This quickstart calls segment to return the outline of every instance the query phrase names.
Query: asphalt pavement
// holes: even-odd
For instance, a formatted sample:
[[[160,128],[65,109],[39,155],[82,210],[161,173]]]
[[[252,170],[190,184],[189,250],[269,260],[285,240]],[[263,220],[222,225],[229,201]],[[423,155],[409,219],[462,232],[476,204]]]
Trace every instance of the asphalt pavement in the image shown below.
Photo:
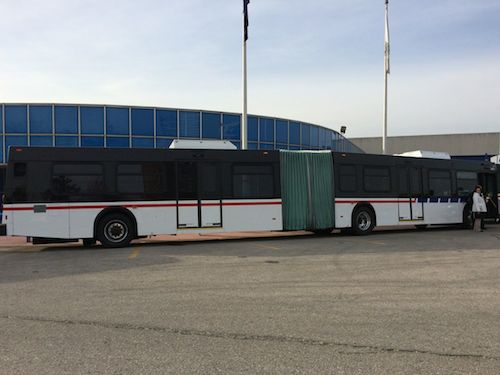
[[[500,225],[492,225],[483,233],[447,228],[435,228],[423,231],[411,230],[380,231],[369,236],[357,237],[337,233],[327,236],[274,234],[270,237],[224,239],[140,242],[128,248],[111,250],[97,246],[89,249],[76,245],[39,246],[0,243],[0,374],[333,374],[500,374]]]

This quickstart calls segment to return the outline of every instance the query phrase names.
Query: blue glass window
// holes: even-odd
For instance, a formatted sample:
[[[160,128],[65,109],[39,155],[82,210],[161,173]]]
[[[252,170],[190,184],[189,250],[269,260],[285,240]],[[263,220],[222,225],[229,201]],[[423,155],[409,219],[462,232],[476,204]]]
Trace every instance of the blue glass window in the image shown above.
[[[52,134],[52,106],[29,106],[30,120],[30,134]]]
[[[249,143],[248,144],[248,149],[251,150],[257,150],[258,148],[258,144],[256,143],[251,142]]]
[[[265,150],[273,150],[274,148],[274,144],[266,143],[261,143],[260,145],[260,149]]]
[[[235,140],[240,140],[241,128],[240,120],[240,116],[236,115],[224,114],[223,117],[223,133],[224,139]]]
[[[5,159],[3,152],[3,142],[4,136],[2,135],[0,135],[0,159],[2,163],[3,161],[4,163]],[[1,114],[1,109],[0,112]]]
[[[320,148],[325,148],[325,139],[326,129],[319,127],[321,128],[318,128],[319,135],[319,139],[318,144]]]
[[[27,130],[27,107],[18,105],[5,105],[5,133],[17,133],[26,134]]]
[[[53,146],[53,141],[52,136],[30,136],[30,145],[33,146]]]
[[[82,134],[104,134],[104,107],[84,107],[83,105],[80,109],[80,114],[81,130]]]
[[[128,108],[120,108],[108,107],[106,110],[106,123],[107,134],[112,135],[129,135],[129,112]]]
[[[7,151],[9,147],[10,146],[26,146],[27,144],[27,136],[25,135],[21,136],[5,136],[5,144]]]
[[[319,128],[316,126],[311,126],[311,146],[316,147],[320,146],[319,145]]]
[[[157,137],[156,143],[156,147],[159,148],[169,148],[170,144],[172,143],[172,139],[158,138]]]
[[[306,124],[302,124],[301,129],[301,144],[306,146],[310,146],[310,126]]]
[[[258,118],[253,116],[248,116],[247,124],[248,128],[248,140],[251,141],[258,141]]]
[[[137,148],[154,148],[154,139],[152,138],[141,138],[136,137],[132,138],[132,147]]]
[[[0,133],[3,133],[3,108],[0,104]]]
[[[179,136],[182,137],[200,138],[200,116],[198,112],[179,111],[180,132]]]
[[[154,111],[151,109],[146,109],[132,108],[131,112],[132,126],[132,135],[137,135],[154,136]]]
[[[241,142],[237,141],[233,141],[235,140],[231,141],[232,145],[233,143],[234,145],[237,149],[241,149]]]
[[[157,116],[156,124],[157,128],[157,136],[165,136],[170,137],[177,138],[177,111],[171,110],[157,110],[156,114]]]
[[[289,149],[292,150],[300,150],[300,147],[295,145],[290,145]]]
[[[104,137],[100,137],[96,136],[95,137],[89,136],[82,136],[81,139],[81,146],[84,147],[104,147]]]
[[[78,131],[78,118],[77,107],[73,106],[55,106],[55,128],[56,134],[76,134]]]
[[[288,145],[286,144],[276,144],[276,149],[279,150],[286,150],[288,149]]]
[[[207,113],[203,112],[202,115],[202,138],[207,139],[221,139],[221,123],[220,114],[214,113]]]
[[[56,147],[78,147],[78,137],[74,136],[56,136],[55,139],[55,143]]]
[[[296,122],[290,122],[289,129],[289,136],[290,138],[289,143],[291,144],[300,145],[300,123]]]
[[[274,142],[274,121],[273,119],[265,118],[260,118],[260,141],[263,142]]]
[[[288,143],[288,122],[283,120],[276,120],[276,142],[284,143]]]
[[[128,148],[129,146],[129,139],[125,137],[107,137],[106,141],[107,145],[107,147],[112,148]]]

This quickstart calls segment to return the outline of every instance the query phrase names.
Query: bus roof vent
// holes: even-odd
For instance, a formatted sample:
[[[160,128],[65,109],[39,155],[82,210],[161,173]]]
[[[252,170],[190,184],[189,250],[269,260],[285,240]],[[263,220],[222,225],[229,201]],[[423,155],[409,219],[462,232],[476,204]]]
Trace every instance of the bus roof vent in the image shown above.
[[[421,158],[442,159],[450,160],[451,158],[449,154],[445,152],[430,151],[416,150],[414,151],[410,151],[399,154],[394,154],[394,156],[413,157]]]
[[[215,140],[173,140],[169,148],[172,149],[220,149],[235,150],[236,146],[229,141]]]

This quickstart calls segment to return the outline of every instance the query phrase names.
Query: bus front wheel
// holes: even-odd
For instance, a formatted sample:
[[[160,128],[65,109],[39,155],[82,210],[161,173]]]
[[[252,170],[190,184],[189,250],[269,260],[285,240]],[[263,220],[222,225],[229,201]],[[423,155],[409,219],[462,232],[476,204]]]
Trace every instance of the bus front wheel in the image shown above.
[[[375,225],[375,216],[373,211],[370,207],[362,206],[355,209],[353,213],[352,222],[352,227],[355,234],[360,235],[365,235],[370,233],[373,229]]]
[[[133,238],[134,233],[132,221],[126,216],[119,213],[107,215],[100,220],[97,229],[97,237],[104,247],[114,248],[127,246]]]

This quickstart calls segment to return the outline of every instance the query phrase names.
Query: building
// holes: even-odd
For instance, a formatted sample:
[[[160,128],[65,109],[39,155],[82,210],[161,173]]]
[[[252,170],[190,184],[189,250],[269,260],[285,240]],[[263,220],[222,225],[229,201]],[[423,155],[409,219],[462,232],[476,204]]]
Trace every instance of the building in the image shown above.
[[[479,159],[483,159],[489,156],[500,154],[500,132],[494,132],[490,133],[454,134],[407,136],[387,137],[387,148],[389,154],[397,154],[409,151],[418,150],[436,151],[445,152],[456,158]],[[365,152],[379,154],[382,152],[382,141],[381,137],[368,137],[364,138],[351,138],[350,141]]]
[[[9,146],[101,147],[126,148],[168,148],[173,139],[221,139],[230,141],[240,148],[240,114],[234,113],[166,108],[105,105],[61,104],[16,104],[0,104],[0,148],[1,162],[6,163]],[[248,115],[248,149],[266,149],[314,150],[329,149],[350,152],[363,152],[337,132],[324,127],[304,122],[263,116]]]

